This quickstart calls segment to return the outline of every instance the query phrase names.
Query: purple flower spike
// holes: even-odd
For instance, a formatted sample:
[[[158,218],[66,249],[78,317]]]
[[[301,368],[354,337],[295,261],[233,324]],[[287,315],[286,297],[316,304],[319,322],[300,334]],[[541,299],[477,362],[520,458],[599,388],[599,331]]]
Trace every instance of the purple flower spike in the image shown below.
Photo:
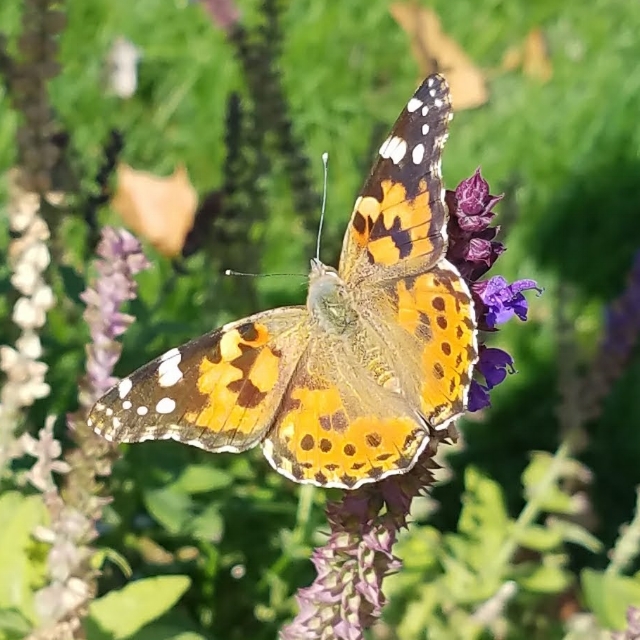
[[[505,322],[515,315],[523,321],[527,319],[528,303],[521,291],[534,289],[541,293],[542,291],[534,280],[524,279],[516,281],[510,285],[503,276],[495,276],[486,281],[477,282],[472,285],[472,289],[485,306],[484,313],[479,314],[482,321],[483,319],[489,329],[494,329],[497,325]]]
[[[447,258],[458,267],[462,276],[471,281],[475,281],[489,270],[505,249],[503,244],[495,240],[500,228],[489,226],[495,214],[492,209],[503,197],[490,195],[488,183],[482,178],[479,168],[470,179],[462,181],[455,191],[448,191],[445,196],[450,215],[448,227],[449,243]]]
[[[96,262],[98,277],[92,287],[87,288],[80,296],[87,306],[83,317],[89,325],[92,340],[87,349],[87,377],[80,403],[87,409],[117,381],[111,374],[120,354],[121,346],[115,339],[122,334],[134,319],[120,310],[125,302],[136,297],[137,284],[132,277],[148,267],[149,263],[143,253],[139,241],[127,231],[104,227],[97,251],[99,258]]]

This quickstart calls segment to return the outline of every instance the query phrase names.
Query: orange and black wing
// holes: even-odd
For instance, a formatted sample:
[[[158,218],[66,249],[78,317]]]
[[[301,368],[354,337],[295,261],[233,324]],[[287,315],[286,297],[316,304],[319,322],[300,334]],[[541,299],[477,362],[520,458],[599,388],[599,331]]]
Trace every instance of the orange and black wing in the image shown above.
[[[441,170],[441,158],[452,110],[449,88],[444,78],[438,74],[427,78],[408,102],[380,149],[371,173],[357,199],[344,240],[339,269],[342,278],[352,283],[404,274],[412,270],[410,263],[419,257],[422,272],[436,263],[445,255],[447,214]]]
[[[172,439],[215,452],[240,452],[255,446],[266,436],[293,371],[308,342],[308,316],[305,307],[289,307],[261,313],[228,325],[171,350],[124,378],[96,403],[89,416],[89,424],[97,433],[113,442],[139,442],[147,440]]]

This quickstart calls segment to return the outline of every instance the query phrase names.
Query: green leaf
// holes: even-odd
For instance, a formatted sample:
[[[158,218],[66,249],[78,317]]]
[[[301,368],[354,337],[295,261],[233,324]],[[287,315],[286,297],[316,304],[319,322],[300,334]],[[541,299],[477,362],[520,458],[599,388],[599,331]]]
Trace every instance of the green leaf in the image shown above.
[[[526,574],[517,576],[517,581],[525,590],[535,593],[555,594],[564,591],[571,583],[572,579],[572,575],[565,567],[567,557],[563,554],[546,554],[542,560],[542,564],[529,563],[522,565],[518,565],[517,572],[530,569]]]
[[[190,631],[183,631],[170,627],[164,627],[160,625],[148,625],[135,634],[132,640],[207,640],[206,637],[198,633]]]
[[[142,579],[131,583],[119,590],[111,592],[91,603],[89,610],[90,625],[95,628],[94,634],[90,634],[93,640],[95,634],[114,640],[129,638],[141,630],[146,625],[170,610],[191,585],[189,576],[176,575],[178,576],[164,576]]]
[[[466,489],[463,499],[463,505],[458,526],[458,531],[475,540],[477,544],[469,548],[470,552],[475,549],[482,548],[482,554],[467,554],[466,558],[476,568],[482,565],[488,555],[498,552],[510,528],[510,522],[506,510],[500,485],[474,467],[468,467],[465,472],[465,485]]]
[[[541,510],[553,513],[568,515],[574,514],[577,508],[570,496],[563,492],[555,482],[546,487],[547,479],[551,473],[556,473],[558,478],[575,475],[576,462],[572,460],[559,461],[551,454],[547,452],[533,452],[531,461],[522,474],[522,481],[525,488],[525,494],[530,501],[533,496],[539,501],[538,505]],[[555,464],[561,464],[559,471],[555,471],[550,468]],[[544,494],[539,494],[544,487]]]
[[[26,497],[17,492],[6,492],[0,498],[0,522],[4,523],[0,530],[0,607],[8,609],[17,609],[32,622],[36,621],[35,613],[33,609],[32,588],[44,570],[45,556],[34,558],[35,550],[39,544],[31,537],[35,526],[46,522],[47,512],[41,497],[36,495]]]
[[[174,491],[172,487],[163,487],[156,489],[151,489],[144,491],[143,498],[147,509],[150,515],[170,533],[175,534],[181,533],[188,527],[193,515],[193,502],[187,494]]]
[[[130,578],[132,574],[132,569],[128,562],[127,558],[115,550],[110,548],[97,548],[91,559],[91,565],[93,569],[101,570],[105,562],[109,560],[120,569],[122,573],[125,577]]]
[[[562,536],[559,530],[549,527],[534,524],[527,527],[517,539],[518,543],[525,548],[542,552],[556,550],[562,543]]]
[[[626,627],[626,618],[627,608],[631,605],[640,606],[640,580],[612,573],[601,572],[590,569],[584,569],[581,573],[581,583],[586,603],[596,616],[600,625],[608,629],[623,631]]]
[[[550,467],[553,461],[553,456],[547,452],[535,451],[531,453],[531,460],[525,469],[522,475],[522,482],[528,494],[534,491],[544,480],[550,472]]]
[[[192,464],[187,466],[177,479],[172,485],[172,488],[177,491],[189,494],[203,493],[223,489],[230,485],[233,479],[230,473],[215,467],[210,464]]]
[[[210,541],[215,543],[219,542],[222,538],[224,527],[224,522],[219,510],[219,504],[211,504],[195,517],[192,520],[189,525],[189,533],[198,539],[203,540]]]
[[[594,553],[599,553],[602,549],[603,545],[599,540],[583,527],[575,523],[566,520],[554,518],[552,521],[550,518],[549,526],[558,531],[565,542],[570,542],[579,545],[588,550]]]
[[[21,640],[27,636],[31,630],[32,626],[31,622],[19,611],[15,609],[0,609],[0,639],[5,640]]]

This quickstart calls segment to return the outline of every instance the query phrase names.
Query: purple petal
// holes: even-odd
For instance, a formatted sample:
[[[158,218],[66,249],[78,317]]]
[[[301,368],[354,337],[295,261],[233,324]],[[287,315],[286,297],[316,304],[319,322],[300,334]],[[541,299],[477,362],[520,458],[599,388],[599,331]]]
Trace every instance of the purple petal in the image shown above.
[[[487,388],[475,380],[472,380],[469,392],[468,401],[468,411],[473,412],[477,411],[490,406],[490,397]]]
[[[495,276],[486,281],[474,283],[472,288],[485,306],[484,319],[489,328],[494,328],[516,315],[522,320],[527,320],[528,305],[527,300],[521,292],[527,290],[534,289],[541,293],[542,291],[534,280],[526,279],[516,281],[510,285],[502,276]]]
[[[484,347],[480,349],[480,355],[478,363],[476,367],[478,371],[486,379],[488,391],[492,389],[503,381],[506,377],[508,368],[513,372],[513,358],[502,349]]]

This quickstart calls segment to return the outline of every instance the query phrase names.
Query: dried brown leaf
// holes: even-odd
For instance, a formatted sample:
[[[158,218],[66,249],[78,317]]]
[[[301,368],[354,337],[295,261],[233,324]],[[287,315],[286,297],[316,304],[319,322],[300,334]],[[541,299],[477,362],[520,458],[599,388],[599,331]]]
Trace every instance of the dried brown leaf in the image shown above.
[[[456,111],[475,108],[485,104],[488,99],[488,91],[484,74],[473,62],[458,43],[442,30],[440,19],[432,9],[411,2],[391,4],[390,11],[393,17],[409,37],[413,55],[420,66],[422,76],[437,72],[443,73],[450,85],[453,105]]]
[[[135,233],[146,239],[162,253],[169,257],[177,256],[181,251],[187,235],[193,224],[198,201],[197,194],[188,177],[187,170],[180,165],[171,176],[161,177],[148,172],[136,170],[122,162],[117,168],[117,187],[111,202],[112,207]]]
[[[510,47],[503,56],[501,66],[501,70],[509,72],[521,68],[524,75],[528,77],[536,79],[544,83],[549,81],[553,74],[553,69],[549,55],[546,40],[542,31],[540,28],[534,28],[528,34],[523,43]]]

